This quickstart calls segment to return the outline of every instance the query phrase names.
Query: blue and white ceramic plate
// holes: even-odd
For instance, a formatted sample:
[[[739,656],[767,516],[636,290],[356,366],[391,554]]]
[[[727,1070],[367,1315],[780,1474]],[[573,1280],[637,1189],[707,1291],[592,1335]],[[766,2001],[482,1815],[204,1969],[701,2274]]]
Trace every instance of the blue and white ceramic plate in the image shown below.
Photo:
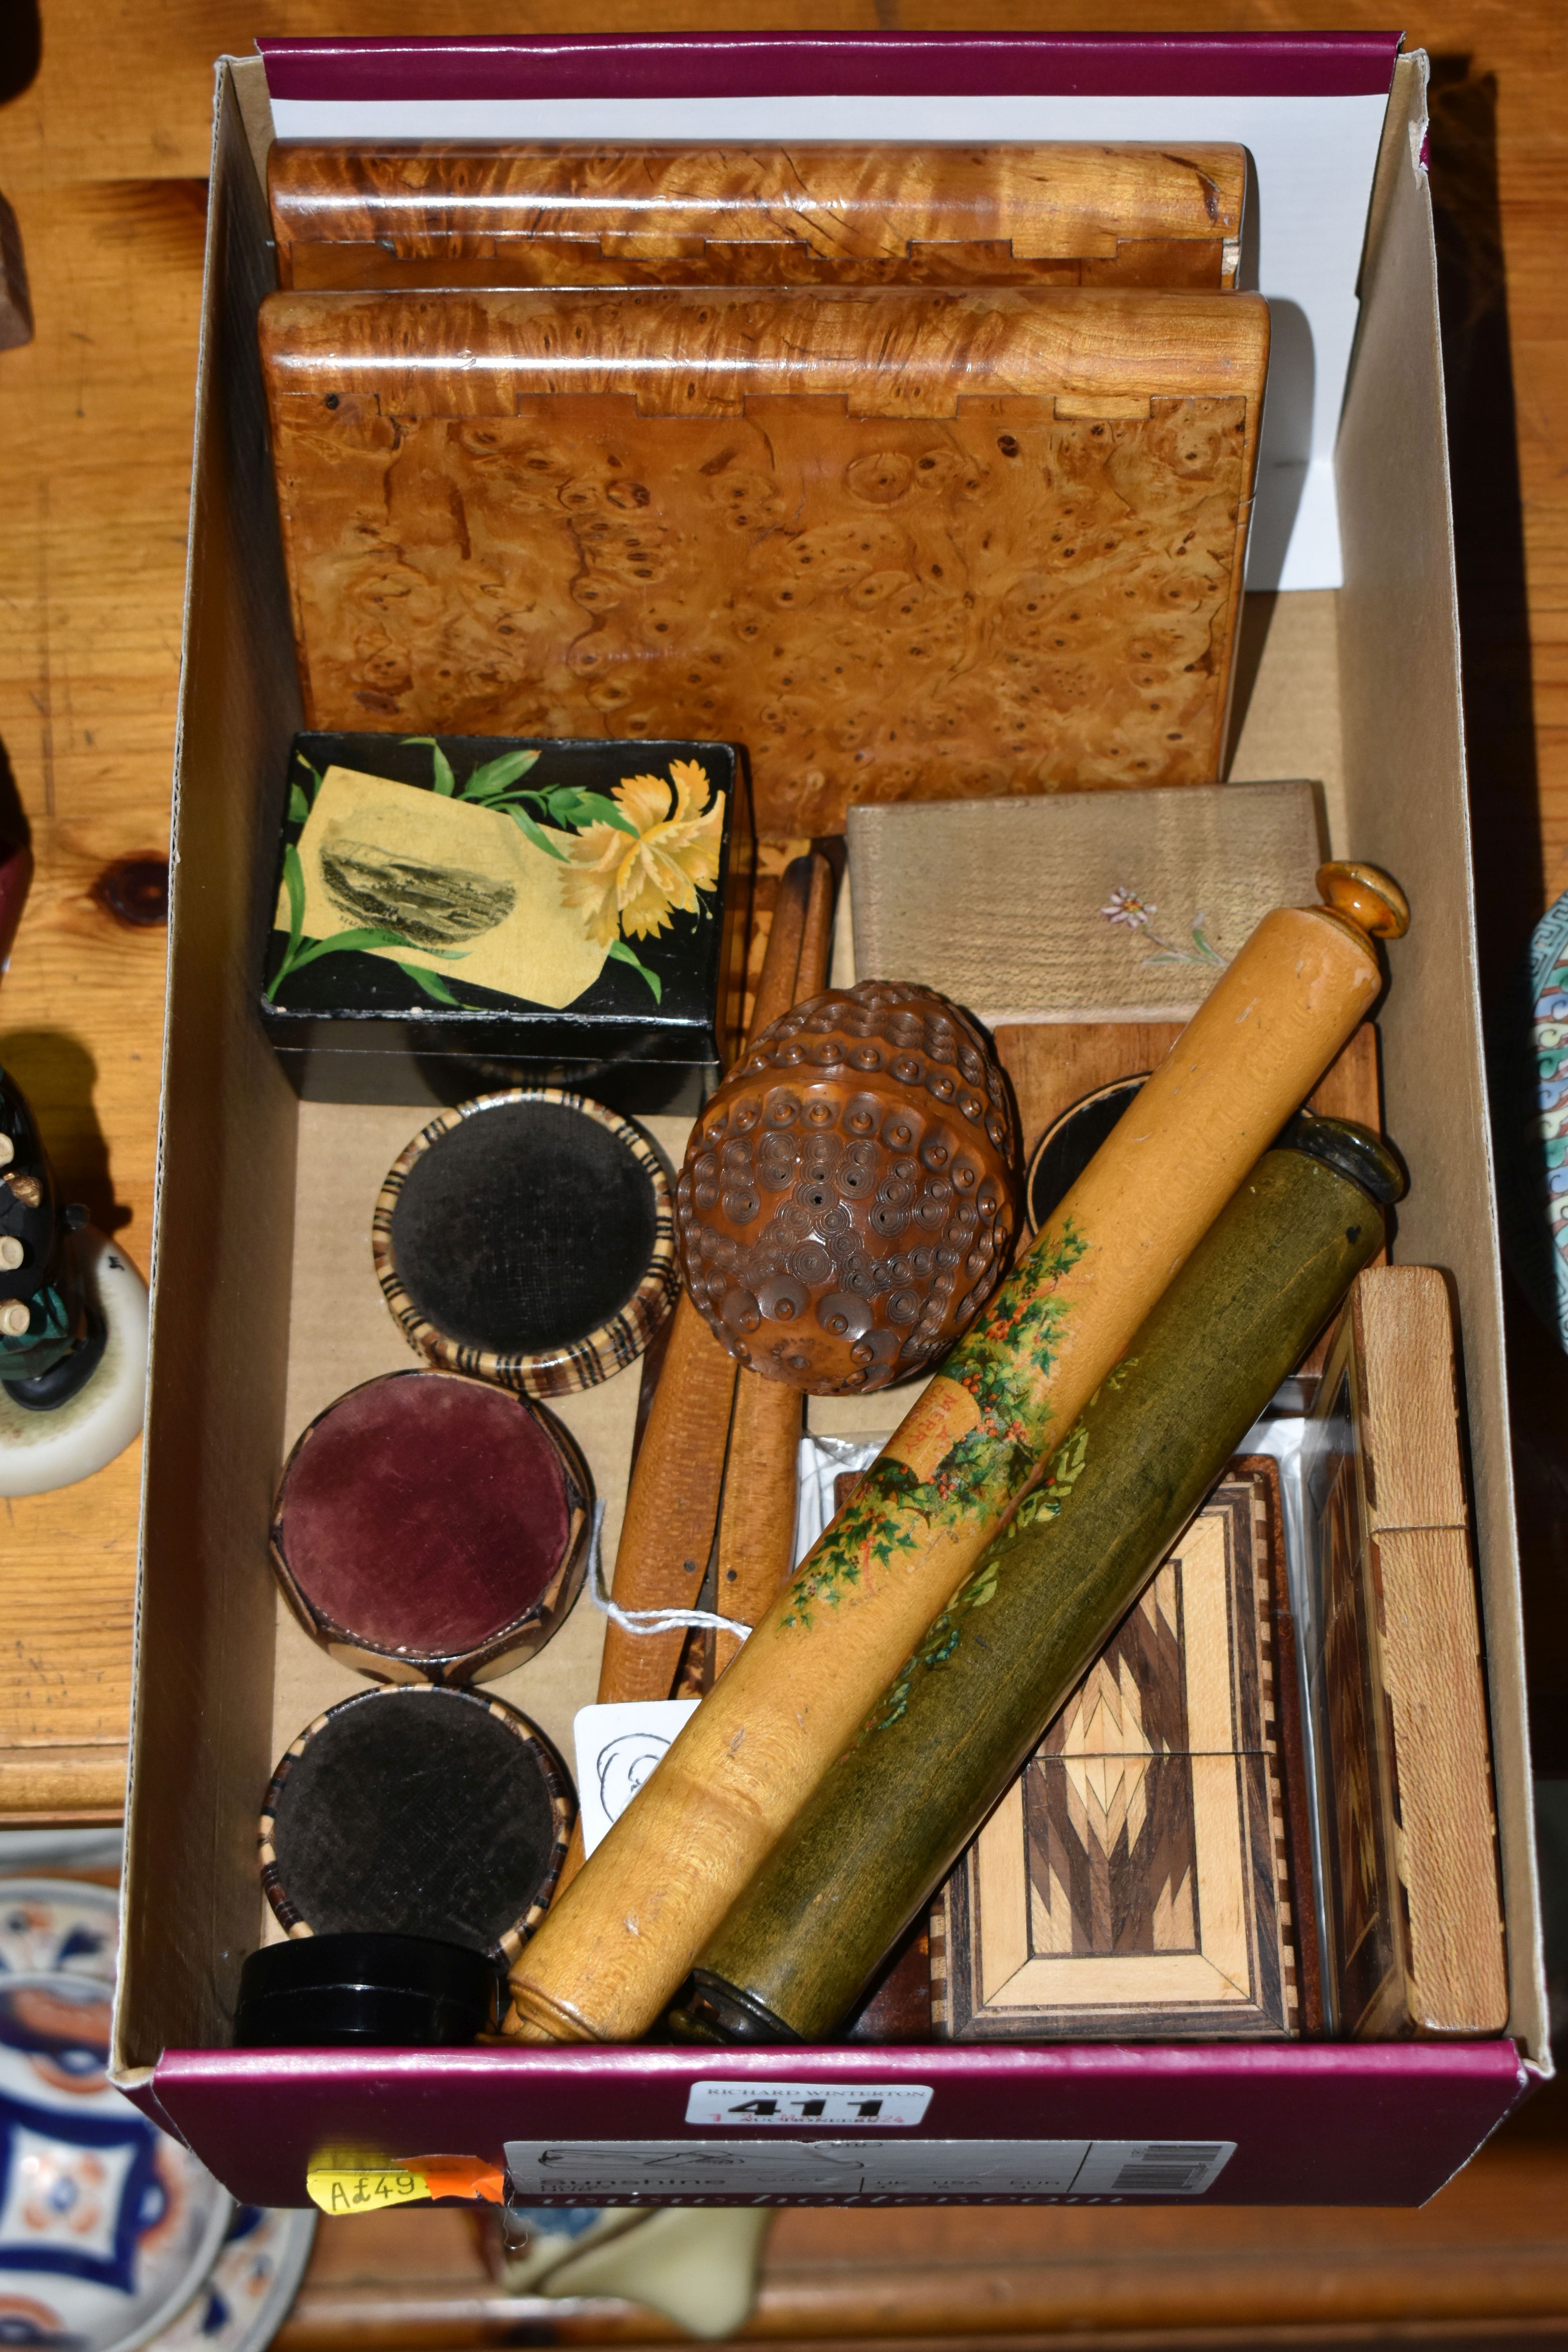
[[[116,1889],[84,1881],[0,1877],[0,1980],[14,1975],[37,1976],[61,1973],[113,1985],[119,1948],[119,1902]]]
[[[187,2149],[147,2121],[109,2082],[110,1987],[100,1979],[64,1973],[22,1973],[0,1974],[0,2344],[78,2352],[133,2352],[185,2309],[212,2270],[231,2222],[233,2201]],[[62,1895],[60,1917],[51,1925],[29,1920],[16,1935],[54,1932],[83,1888],[72,1885]]]
[[[263,2352],[289,2313],[310,2255],[319,2216],[313,2210],[263,2209],[241,2205],[236,2209],[216,2263],[191,2303],[145,2348],[145,2352]]]

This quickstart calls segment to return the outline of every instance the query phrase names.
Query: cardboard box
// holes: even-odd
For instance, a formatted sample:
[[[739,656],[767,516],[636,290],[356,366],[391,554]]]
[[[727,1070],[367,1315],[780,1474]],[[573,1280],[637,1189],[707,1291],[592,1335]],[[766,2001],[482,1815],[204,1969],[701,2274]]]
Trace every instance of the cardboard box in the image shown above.
[[[373,1106],[300,1104],[260,1030],[253,993],[286,749],[300,715],[256,350],[255,312],[273,277],[261,173],[272,121],[259,62],[220,60],[176,790],[171,964],[116,2079],[249,2200],[300,2202],[309,2159],[327,2146],[380,2158],[452,2150],[510,2163],[528,2203],[1173,2197],[1222,2201],[1418,2202],[1436,2191],[1549,2063],[1540,1953],[1497,1254],[1471,907],[1465,764],[1431,213],[1424,164],[1426,59],[1395,68],[1366,223],[1359,327],[1335,451],[1343,586],[1254,601],[1244,658],[1258,662],[1232,775],[1322,775],[1333,847],[1385,863],[1406,887],[1415,914],[1383,1018],[1388,1126],[1412,1171],[1394,1255],[1446,1269],[1460,1310],[1511,1979],[1510,2038],[1454,2043],[949,2047],[702,2053],[668,2048],[263,2053],[226,2046],[238,1965],[264,1931],[255,1853],[257,1808],[277,1753],[347,1674],[310,1649],[284,1613],[267,1561],[268,1510],[276,1474],[301,1422],[353,1381],[407,1361],[370,1276],[370,1202],[412,1115]],[[1193,119],[1185,91],[1292,90],[1365,110],[1393,53],[1361,38],[1096,42],[950,36],[497,45],[330,49],[321,87],[370,90],[416,131],[397,93],[500,88],[523,68],[569,112],[584,93],[686,94],[698,109],[759,90],[958,93],[948,135],[972,137],[990,101],[1004,137],[1024,89],[1136,89],[1136,124]],[[592,1695],[600,1623],[584,1607],[504,1691],[561,1741],[573,1706]],[[631,1372],[568,1407],[617,1528],[636,1394]],[[1279,184],[1268,141],[1285,96],[1254,108],[1260,184]]]

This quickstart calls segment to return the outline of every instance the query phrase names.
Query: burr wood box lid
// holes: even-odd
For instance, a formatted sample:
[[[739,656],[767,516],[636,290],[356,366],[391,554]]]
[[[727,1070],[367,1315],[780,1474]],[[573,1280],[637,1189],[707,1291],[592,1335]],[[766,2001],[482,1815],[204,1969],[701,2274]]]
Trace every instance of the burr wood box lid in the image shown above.
[[[752,854],[745,765],[734,745],[715,742],[600,741],[306,733],[296,737],[287,757],[260,975],[260,1017],[293,1083],[314,1099],[430,1101],[479,1092],[509,1066],[521,1077],[568,1076],[580,1087],[637,1091],[647,1107],[670,1100],[726,1061],[737,1044]]]
[[[350,2142],[401,2158],[440,2147],[497,2162],[521,2138],[583,2157],[632,2142],[653,2189],[610,2171],[565,2203],[709,2195],[683,2166],[695,2150],[753,2197],[1067,2195],[1093,2147],[1137,2188],[1133,2147],[1203,2144],[1224,2168],[1187,2183],[1199,2202],[1421,2202],[1466,2158],[1549,2058],[1542,1987],[1500,1313],[1468,867],[1467,796],[1429,194],[1420,162],[1425,63],[1398,64],[1360,264],[1359,333],[1336,449],[1343,586],[1248,602],[1231,779],[1320,778],[1331,852],[1374,859],[1399,877],[1415,913],[1380,1019],[1386,1121],[1412,1174],[1394,1239],[1394,1260],[1446,1269],[1459,1318],[1508,1946],[1510,2038],[1388,2043],[1020,2044],[703,2053],[655,2046],[278,2053],[231,2047],[240,1964],[267,1931],[255,1861],[256,1821],[273,1766],[305,1723],[365,1684],[310,1643],[280,1605],[268,1551],[271,1498],[293,1439],[335,1395],[412,1360],[374,1281],[369,1229],[377,1187],[416,1122],[394,1106],[300,1100],[262,1024],[257,1003],[289,749],[304,725],[255,329],[275,279],[264,185],[270,106],[259,63],[226,60],[219,70],[175,805],[168,1008],[116,2080],[180,2129],[230,2188],[258,2202],[300,2202],[311,2152]],[[750,2086],[889,2084],[929,2091],[919,2124],[873,2134],[806,2120],[781,2133],[686,2120],[696,2086],[721,2077]],[[569,1754],[572,1712],[595,1696],[602,1619],[582,1601],[541,1654],[492,1686]],[[558,1403],[605,1503],[604,1566],[613,1571],[637,1397],[636,1368]],[[1245,47],[1131,41],[1145,122],[1173,57],[1189,76],[1252,71]],[[984,41],[944,35],[914,50],[961,95],[1000,70]],[[665,45],[666,89],[724,94],[680,75],[686,55],[708,70],[723,44]],[[773,45],[818,76],[837,69],[832,44]],[[679,1165],[686,1123],[670,1116],[648,1123]],[[434,90],[454,53],[414,52]],[[1336,283],[1346,318],[1356,318],[1356,260]],[[1016,88],[1035,46],[1001,41]],[[1335,45],[1294,41],[1289,55],[1342,59]],[[593,54],[651,71],[637,47]],[[889,71],[914,51],[889,36]]]
[[[948,793],[1204,783],[1217,775],[1223,752],[1269,344],[1269,309],[1256,293],[891,285],[279,293],[263,304],[258,329],[306,710],[313,727],[349,727],[369,708],[390,732],[732,737],[749,746],[759,834],[789,836],[841,833],[850,797],[891,801]]]
[[[482,285],[1011,283],[1233,288],[1239,260],[1247,160],[1240,145],[1200,142],[1177,153],[1155,145],[1054,142],[986,147],[849,143],[683,147],[651,143],[422,142],[417,144],[279,141],[270,153],[268,188],[281,284],[301,289]]]

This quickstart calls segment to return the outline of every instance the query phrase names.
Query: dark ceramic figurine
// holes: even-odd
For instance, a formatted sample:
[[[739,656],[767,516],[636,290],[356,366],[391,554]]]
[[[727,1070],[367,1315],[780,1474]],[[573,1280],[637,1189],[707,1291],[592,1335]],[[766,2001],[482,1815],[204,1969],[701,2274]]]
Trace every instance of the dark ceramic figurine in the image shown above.
[[[64,1202],[32,1113],[16,1081],[0,1070],[0,1496],[47,1492],[89,1476],[119,1454],[142,1426],[148,1334],[148,1295],[140,1276],[113,1243],[87,1225],[84,1207]]]
[[[48,1158],[26,1100],[11,1077],[0,1071],[0,1382],[16,1403],[39,1411],[51,1411],[77,1393],[102,1359],[106,1333],[102,1318],[89,1305],[72,1238],[86,1222],[87,1211],[79,1203],[62,1204]]]

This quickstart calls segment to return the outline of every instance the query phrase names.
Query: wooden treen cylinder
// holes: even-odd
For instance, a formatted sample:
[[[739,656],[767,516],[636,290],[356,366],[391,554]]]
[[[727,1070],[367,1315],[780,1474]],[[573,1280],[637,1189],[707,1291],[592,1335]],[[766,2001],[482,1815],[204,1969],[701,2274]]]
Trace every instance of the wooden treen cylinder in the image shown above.
[[[1369,1129],[1303,1115],[1245,1181],[1152,1310],[1031,1492],[878,1702],[854,1747],[830,1770],[701,1953],[674,2025],[687,2039],[770,2042],[825,2039],[850,2009],[889,1948],[956,1860],[1169,1549],[1281,1381],[1295,1367],[1384,1236],[1384,1206],[1404,1189],[1398,1165]]]
[[[720,1524],[715,1605],[718,1612],[748,1626],[754,1625],[786,1580],[793,1563],[796,1515],[799,1446],[804,1417],[803,1393],[742,1367],[738,1372]],[[805,1003],[826,984],[831,943],[833,879],[826,857],[816,855],[802,933],[794,1002]],[[715,1674],[722,1674],[741,1647],[740,1636],[721,1632],[715,1636]],[[752,1039],[761,1034],[761,1023],[752,1020]]]
[[[1382,982],[1373,936],[1400,934],[1409,919],[1398,887],[1371,867],[1325,866],[1318,880],[1332,904],[1267,915],[976,1324],[957,1345],[861,1484],[513,1968],[508,2031],[521,2040],[634,2041],[655,2021],[739,1893],[860,1726],[877,1697],[957,1588],[1191,1252],[1369,1008]]]
[[[739,1367],[713,1338],[684,1291],[677,1301],[663,1367],[630,1485],[616,1559],[613,1597],[626,1611],[689,1607],[695,1604],[713,1545]],[[803,978],[809,994],[821,987],[830,925],[832,880],[826,858],[815,854],[794,861],[782,878],[750,1026],[754,1035],[794,1005]],[[668,1699],[685,1638],[684,1629],[636,1634],[612,1622],[606,1629],[598,1690],[599,1700]]]
[[[739,1368],[719,1537],[715,1606],[719,1613],[747,1625],[755,1624],[784,1585],[793,1563],[804,1397],[801,1391],[745,1368]],[[723,1672],[742,1647],[739,1635],[719,1632],[714,1654],[716,1675]]]

